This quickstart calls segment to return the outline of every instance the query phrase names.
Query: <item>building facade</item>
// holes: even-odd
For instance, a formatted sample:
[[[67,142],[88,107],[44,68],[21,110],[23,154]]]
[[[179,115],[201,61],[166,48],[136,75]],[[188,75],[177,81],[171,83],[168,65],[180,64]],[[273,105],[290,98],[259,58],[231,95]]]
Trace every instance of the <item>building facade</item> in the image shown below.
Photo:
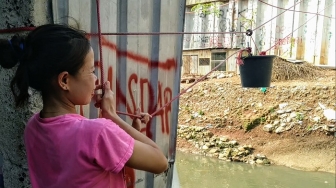
[[[223,1],[187,0],[187,6],[185,14],[185,18],[183,48],[183,63],[182,74],[193,74],[204,75],[214,68],[228,57],[232,56],[216,70],[237,72],[236,58],[235,54],[240,48],[252,47],[253,53],[255,55],[262,51],[267,51],[267,54],[281,56],[282,58],[304,60],[315,65],[324,66],[335,67],[335,57],[333,52],[335,51],[335,11],[335,0],[317,1],[309,0],[305,1],[287,0],[282,1],[272,0],[229,0]],[[253,32],[251,37],[244,33],[250,28]]]

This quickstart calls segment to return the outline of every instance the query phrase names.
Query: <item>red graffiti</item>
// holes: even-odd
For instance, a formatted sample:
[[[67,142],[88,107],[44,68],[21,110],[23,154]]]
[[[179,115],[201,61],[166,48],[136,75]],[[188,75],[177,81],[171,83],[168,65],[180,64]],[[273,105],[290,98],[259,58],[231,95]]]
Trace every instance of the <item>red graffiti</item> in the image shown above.
[[[139,55],[128,51],[123,51],[118,48],[117,45],[109,41],[105,38],[103,36],[102,40],[102,44],[103,46],[108,48],[112,51],[115,51],[118,57],[127,57],[127,58],[137,62],[137,63],[147,65],[148,67],[155,68],[159,68],[165,70],[176,70],[177,66],[177,64],[176,60],[172,58],[170,59],[168,59],[164,62],[157,61],[151,60],[144,56]]]
[[[169,87],[163,88],[162,83],[158,80],[157,86],[151,85],[150,81],[146,78],[140,78],[140,80],[136,74],[131,74],[128,80],[128,89],[130,96],[130,102],[134,109],[127,108],[129,114],[136,111],[135,97],[132,92],[136,88],[132,88],[132,83],[140,85],[140,91],[141,111],[145,111],[144,101],[148,101],[147,112],[151,114],[155,112],[159,108],[163,106],[172,99],[172,91]],[[169,114],[171,110],[171,105],[168,106],[156,114],[155,116],[159,116],[161,120],[161,127],[162,133],[166,133],[169,134]],[[145,132],[148,137],[152,138],[151,127],[149,122],[147,126],[140,131]],[[154,94],[156,88],[158,92],[157,94],[157,98]],[[125,106],[130,106],[128,100]],[[147,93],[147,96],[144,95]]]
[[[287,36],[287,37],[281,39],[275,38],[276,39],[272,38],[271,37],[271,41],[274,41],[275,47],[275,49],[277,49],[281,46],[290,44],[294,45],[297,44],[301,44],[303,41],[302,37],[292,38],[291,36]]]
[[[81,104],[79,108],[80,108],[79,111],[81,112],[79,112],[81,116],[84,116],[83,106]]]
[[[135,170],[131,168],[127,167],[124,168],[124,172],[126,187],[129,188],[135,188]]]

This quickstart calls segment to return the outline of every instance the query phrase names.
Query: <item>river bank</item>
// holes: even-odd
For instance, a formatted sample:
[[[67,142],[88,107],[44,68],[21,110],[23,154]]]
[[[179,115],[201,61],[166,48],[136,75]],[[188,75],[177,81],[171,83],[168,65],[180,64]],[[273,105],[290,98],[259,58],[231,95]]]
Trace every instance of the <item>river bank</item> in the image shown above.
[[[274,81],[266,91],[259,88],[246,89],[241,87],[239,76],[231,74],[225,76],[222,72],[212,79],[202,81],[180,97],[179,125],[178,129],[177,150],[211,156],[222,160],[252,163],[281,165],[305,171],[319,171],[335,173],[335,111],[336,107],[335,94],[335,82],[336,72],[332,70],[320,70],[312,79],[304,79]],[[188,86],[192,83],[181,83],[181,91]]]

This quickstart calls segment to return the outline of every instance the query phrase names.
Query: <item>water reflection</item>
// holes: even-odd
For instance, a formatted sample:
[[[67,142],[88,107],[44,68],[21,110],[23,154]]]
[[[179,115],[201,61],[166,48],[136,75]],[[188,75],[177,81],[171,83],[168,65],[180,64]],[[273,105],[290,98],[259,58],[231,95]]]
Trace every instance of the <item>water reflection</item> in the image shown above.
[[[335,188],[335,174],[316,172],[305,172],[279,166],[258,166],[241,163],[234,163],[222,161],[212,158],[178,152],[176,162],[181,188]]]

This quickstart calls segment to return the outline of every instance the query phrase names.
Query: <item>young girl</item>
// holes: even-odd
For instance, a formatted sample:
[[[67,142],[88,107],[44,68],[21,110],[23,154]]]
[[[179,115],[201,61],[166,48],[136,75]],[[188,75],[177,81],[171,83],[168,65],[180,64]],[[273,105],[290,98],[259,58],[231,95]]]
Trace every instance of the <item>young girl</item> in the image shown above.
[[[142,118],[133,120],[133,126],[129,125],[117,115],[114,95],[108,82],[104,83],[104,87],[95,85],[97,78],[94,72],[94,53],[84,33],[62,25],[49,24],[38,27],[24,39],[16,36],[8,41],[0,41],[0,62],[3,67],[10,68],[19,63],[16,73],[11,83],[11,87],[17,107],[24,106],[29,97],[28,88],[32,87],[41,93],[43,101],[43,110],[31,117],[26,126],[24,134],[24,138],[28,161],[30,179],[33,188],[113,188],[125,188],[125,184],[123,170],[125,166],[154,173],[161,173],[167,169],[167,160],[156,144],[150,139],[132,127],[138,127],[143,123],[147,123],[151,117],[145,113],[140,114]],[[101,109],[102,118],[88,119],[77,114],[74,106],[89,104],[94,95],[95,91],[104,88],[104,95],[96,97],[95,106]]]

